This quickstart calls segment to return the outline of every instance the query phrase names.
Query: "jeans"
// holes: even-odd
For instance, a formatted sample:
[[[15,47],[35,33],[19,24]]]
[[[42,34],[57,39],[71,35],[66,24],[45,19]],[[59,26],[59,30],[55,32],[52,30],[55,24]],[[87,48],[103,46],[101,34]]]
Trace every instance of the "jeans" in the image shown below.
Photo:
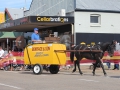
[[[110,62],[106,62],[106,63],[108,67],[108,69],[111,67],[111,63]]]
[[[118,69],[119,71],[119,64],[114,64],[114,69]]]

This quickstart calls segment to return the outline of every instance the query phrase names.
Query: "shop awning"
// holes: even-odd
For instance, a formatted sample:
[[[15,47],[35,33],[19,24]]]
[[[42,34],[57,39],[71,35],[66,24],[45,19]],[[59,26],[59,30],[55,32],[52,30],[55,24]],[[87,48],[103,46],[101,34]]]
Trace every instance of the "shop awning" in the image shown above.
[[[35,27],[41,29],[46,28],[59,26],[64,25],[70,24],[74,23],[74,17],[59,16],[27,16],[29,17],[24,17],[19,19],[8,21],[5,23],[0,24],[0,31],[9,32],[14,31],[18,32],[22,32],[33,31],[33,27],[34,29]]]
[[[8,38],[12,38],[12,39],[16,38],[14,34],[14,32],[3,32],[3,34],[0,38],[4,39]]]

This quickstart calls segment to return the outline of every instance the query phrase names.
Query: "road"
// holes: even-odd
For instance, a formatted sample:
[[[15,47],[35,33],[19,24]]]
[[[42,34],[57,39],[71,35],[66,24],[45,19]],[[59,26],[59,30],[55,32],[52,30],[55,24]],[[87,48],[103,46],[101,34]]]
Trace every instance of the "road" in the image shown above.
[[[91,70],[87,69],[84,69],[82,70],[84,74],[82,76],[76,71],[75,73],[71,73],[72,70],[62,70],[57,74],[51,74],[48,72],[44,71],[43,74],[39,75],[35,75],[31,72],[33,71],[6,71],[0,70],[0,90],[120,90],[120,71],[118,70],[106,70],[108,76],[105,77],[103,74],[101,69],[97,69],[96,72],[96,76],[92,76]]]

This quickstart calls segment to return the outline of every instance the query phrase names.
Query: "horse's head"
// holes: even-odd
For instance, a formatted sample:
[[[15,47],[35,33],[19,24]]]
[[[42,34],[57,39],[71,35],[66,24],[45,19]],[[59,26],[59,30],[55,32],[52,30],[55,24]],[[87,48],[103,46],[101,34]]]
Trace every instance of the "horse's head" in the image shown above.
[[[113,41],[112,43],[108,45],[107,50],[107,51],[110,57],[111,56],[112,57],[114,53],[115,47],[115,43]]]

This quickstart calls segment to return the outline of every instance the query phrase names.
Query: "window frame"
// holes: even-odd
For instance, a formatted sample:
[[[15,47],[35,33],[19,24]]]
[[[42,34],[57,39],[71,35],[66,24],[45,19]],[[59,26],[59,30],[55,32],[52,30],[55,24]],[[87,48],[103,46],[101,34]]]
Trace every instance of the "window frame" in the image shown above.
[[[90,14],[90,25],[93,26],[101,26],[101,15],[99,14]],[[91,20],[92,15],[93,16],[98,16],[98,23],[92,23]]]

